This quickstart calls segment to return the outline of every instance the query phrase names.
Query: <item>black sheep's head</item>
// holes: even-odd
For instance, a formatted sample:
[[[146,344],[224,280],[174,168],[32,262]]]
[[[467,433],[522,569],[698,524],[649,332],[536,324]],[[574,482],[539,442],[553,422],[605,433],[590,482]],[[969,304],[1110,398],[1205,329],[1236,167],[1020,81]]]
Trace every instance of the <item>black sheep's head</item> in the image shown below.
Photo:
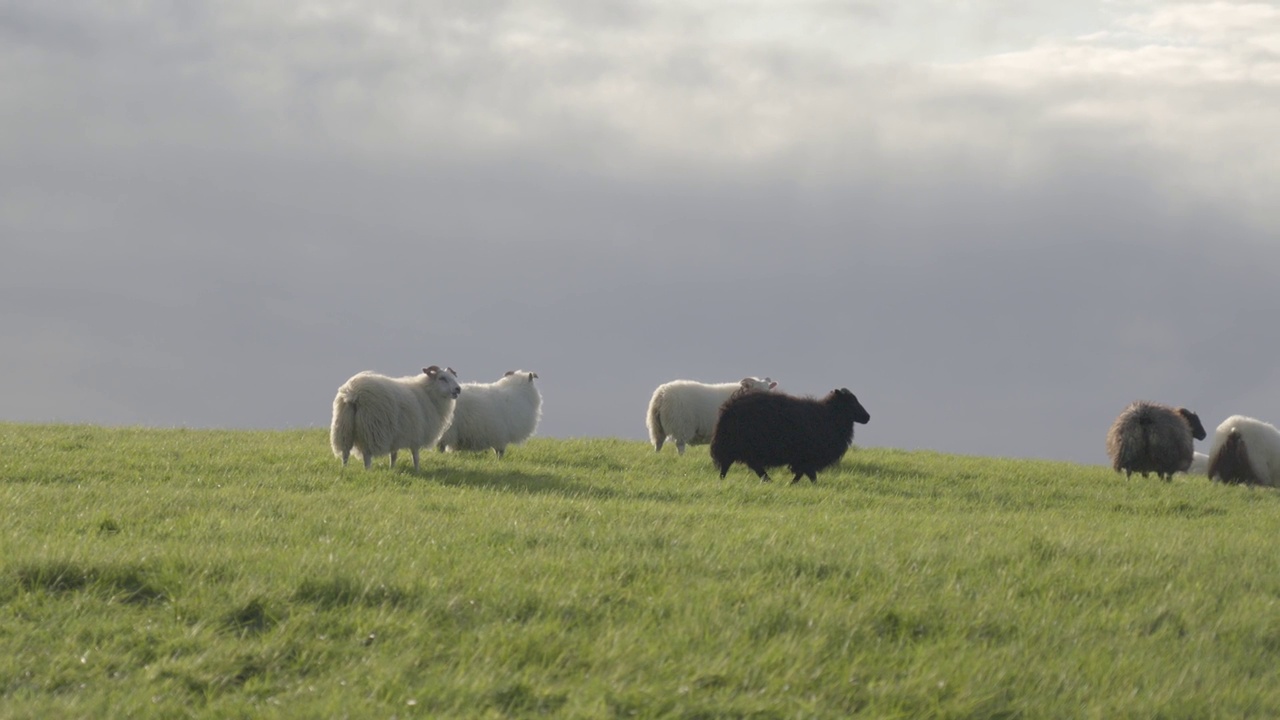
[[[1207,436],[1206,431],[1202,424],[1200,419],[1197,414],[1185,408],[1179,408],[1178,412],[1187,422],[1192,432],[1194,439],[1199,440],[1204,440]]]
[[[851,413],[855,423],[865,424],[869,423],[870,415],[860,403],[854,394],[846,388],[842,388],[832,391],[829,397],[832,403],[848,409]]]

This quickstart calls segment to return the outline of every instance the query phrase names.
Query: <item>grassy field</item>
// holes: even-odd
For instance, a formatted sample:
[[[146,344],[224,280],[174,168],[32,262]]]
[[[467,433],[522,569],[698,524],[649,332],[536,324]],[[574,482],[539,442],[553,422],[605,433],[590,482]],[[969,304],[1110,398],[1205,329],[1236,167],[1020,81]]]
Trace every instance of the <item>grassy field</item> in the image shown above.
[[[343,469],[328,451],[326,431],[232,432],[0,424],[0,688],[2,717],[836,718],[849,716],[919,718],[1188,718],[1280,716],[1280,557],[1269,541],[1280,536],[1280,495],[1181,476],[1169,484],[1068,464],[856,448],[812,485],[762,484],[739,465],[721,482],[701,446],[683,457],[618,440],[534,440],[498,461],[490,454],[425,454],[421,475],[407,466]]]

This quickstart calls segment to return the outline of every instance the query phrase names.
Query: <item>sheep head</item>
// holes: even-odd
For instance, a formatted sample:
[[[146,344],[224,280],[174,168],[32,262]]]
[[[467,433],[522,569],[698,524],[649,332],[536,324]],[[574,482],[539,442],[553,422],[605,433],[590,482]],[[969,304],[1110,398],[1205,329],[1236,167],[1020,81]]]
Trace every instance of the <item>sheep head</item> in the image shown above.
[[[870,418],[869,414],[851,391],[846,388],[840,388],[830,392],[824,402],[830,405],[847,409],[852,415],[853,421],[860,424],[868,424]]]
[[[435,365],[423,368],[423,373],[427,375],[434,384],[438,384],[441,388],[443,394],[455,399],[461,394],[461,387],[457,380],[455,371],[451,368],[442,369]]]
[[[1180,408],[1176,411],[1187,421],[1195,440],[1203,440],[1207,437],[1207,433],[1200,420],[1197,414],[1185,408]]]

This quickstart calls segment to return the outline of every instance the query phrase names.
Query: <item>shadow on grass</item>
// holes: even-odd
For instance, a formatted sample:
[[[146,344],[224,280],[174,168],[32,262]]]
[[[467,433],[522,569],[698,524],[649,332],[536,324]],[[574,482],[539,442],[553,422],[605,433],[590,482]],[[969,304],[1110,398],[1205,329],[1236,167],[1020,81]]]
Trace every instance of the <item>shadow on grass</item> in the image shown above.
[[[321,608],[330,609],[354,606],[379,607],[398,607],[406,604],[415,596],[413,592],[397,585],[387,585],[383,583],[366,583],[346,575],[334,575],[327,578],[305,578],[295,591],[294,598],[299,601],[311,603]]]
[[[135,564],[87,564],[71,561],[54,560],[23,563],[12,570],[13,587],[23,591],[42,591],[54,594],[60,594],[81,591],[97,591],[109,598],[128,604],[147,604],[163,602],[169,600],[169,594],[157,578],[158,573],[152,568]]]
[[[242,637],[247,637],[264,633],[270,630],[280,623],[284,618],[283,614],[270,604],[261,598],[254,598],[245,605],[238,607],[224,615],[222,624],[224,629]]]
[[[390,475],[390,480],[400,486],[408,488],[417,487],[426,482],[442,486],[487,489],[515,494],[541,495],[548,494],[578,499],[611,499],[624,495],[616,489],[605,485],[605,479],[599,484],[589,484],[547,474],[524,472],[499,468],[489,469],[467,468],[442,468],[426,469],[416,472],[410,467],[398,468]]]
[[[904,469],[901,464],[883,463],[855,457],[851,454],[842,459],[838,465],[828,469],[828,472],[838,469],[842,475],[851,475],[857,478],[876,480],[898,481],[911,480],[928,480],[933,478],[933,474],[913,469]]]

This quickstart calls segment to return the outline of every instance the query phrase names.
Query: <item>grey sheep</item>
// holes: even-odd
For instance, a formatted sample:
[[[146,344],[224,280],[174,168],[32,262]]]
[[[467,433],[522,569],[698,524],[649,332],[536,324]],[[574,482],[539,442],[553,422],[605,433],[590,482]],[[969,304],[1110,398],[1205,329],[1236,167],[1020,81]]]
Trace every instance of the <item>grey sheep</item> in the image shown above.
[[[1150,402],[1138,401],[1129,405],[1117,418],[1107,434],[1106,449],[1116,472],[1124,471],[1127,477],[1136,472],[1146,478],[1150,472],[1169,482],[1175,472],[1186,472],[1193,461],[1193,440],[1205,440],[1206,432],[1198,416],[1193,411]]]

